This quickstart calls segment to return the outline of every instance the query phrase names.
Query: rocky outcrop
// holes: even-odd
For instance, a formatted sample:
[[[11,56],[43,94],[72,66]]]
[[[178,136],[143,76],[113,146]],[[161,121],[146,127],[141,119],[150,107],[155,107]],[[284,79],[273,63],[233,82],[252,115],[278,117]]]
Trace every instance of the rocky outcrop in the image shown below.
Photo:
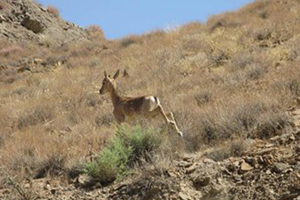
[[[87,40],[87,34],[85,30],[74,24],[63,20],[48,11],[38,4],[31,0],[2,0],[6,6],[1,10],[0,19],[0,39],[7,41],[25,43],[23,42],[38,43],[42,45],[45,39],[53,41],[51,44],[58,46],[64,44],[82,40]]]

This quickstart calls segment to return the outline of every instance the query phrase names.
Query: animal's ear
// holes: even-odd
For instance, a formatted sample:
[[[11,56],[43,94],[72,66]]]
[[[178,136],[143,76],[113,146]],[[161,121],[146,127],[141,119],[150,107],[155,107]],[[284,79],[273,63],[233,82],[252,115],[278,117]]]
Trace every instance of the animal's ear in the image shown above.
[[[104,72],[104,76],[107,77],[107,74],[105,70]]]
[[[113,77],[115,80],[119,75],[120,71],[119,68]]]
[[[126,69],[125,69],[123,73],[123,77],[129,77],[130,76]]]

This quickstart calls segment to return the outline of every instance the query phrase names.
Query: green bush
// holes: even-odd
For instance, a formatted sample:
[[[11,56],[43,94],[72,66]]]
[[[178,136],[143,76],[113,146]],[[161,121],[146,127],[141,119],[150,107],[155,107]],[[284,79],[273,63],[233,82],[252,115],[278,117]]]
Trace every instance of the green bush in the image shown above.
[[[159,131],[152,129],[144,129],[139,126],[132,127],[126,126],[120,126],[118,129],[114,138],[110,140],[109,144],[101,150],[97,157],[95,161],[88,163],[86,167],[88,174],[98,179],[102,184],[106,184],[111,182],[118,178],[122,177],[130,172],[130,167],[134,165],[137,162],[142,159],[150,161],[150,157],[149,154],[159,147],[162,143],[162,139],[159,135]]]

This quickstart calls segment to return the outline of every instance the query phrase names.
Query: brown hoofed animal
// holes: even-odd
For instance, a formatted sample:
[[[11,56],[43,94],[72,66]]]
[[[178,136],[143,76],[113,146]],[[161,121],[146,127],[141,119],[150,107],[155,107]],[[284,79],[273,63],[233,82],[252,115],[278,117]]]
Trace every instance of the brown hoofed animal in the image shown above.
[[[170,120],[167,116],[162,107],[158,98],[154,96],[129,97],[123,97],[118,94],[116,90],[116,84],[115,80],[119,75],[120,70],[118,70],[113,77],[104,72],[105,77],[102,83],[102,86],[99,92],[102,95],[109,92],[114,108],[113,113],[116,120],[119,124],[125,121],[125,118],[129,118],[133,117],[142,116],[148,119],[150,116],[154,116],[159,113],[164,119],[167,124],[173,126],[179,135],[183,138],[183,133],[179,129],[176,123],[172,112],[167,114],[173,119]]]

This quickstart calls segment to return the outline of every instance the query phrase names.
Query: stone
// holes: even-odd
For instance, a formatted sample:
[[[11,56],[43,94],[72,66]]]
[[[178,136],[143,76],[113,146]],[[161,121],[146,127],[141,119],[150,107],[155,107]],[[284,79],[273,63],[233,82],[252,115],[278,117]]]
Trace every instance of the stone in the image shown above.
[[[4,16],[0,14],[0,22],[1,24],[4,20],[5,22],[5,20]]]
[[[286,163],[278,162],[274,164],[273,171],[277,173],[281,173],[289,169],[290,167],[290,165]]]
[[[30,16],[26,16],[21,23],[21,25],[25,27],[25,28],[34,32],[35,33],[42,33],[44,29],[43,25],[38,21],[35,19],[34,19]]]
[[[193,177],[192,180],[193,184],[196,189],[198,189],[202,187],[207,186],[210,182],[211,178],[207,175],[203,174],[199,174],[199,175]]]
[[[191,166],[193,163],[191,162],[184,161],[180,161],[178,164],[179,167],[186,167],[186,168]]]
[[[185,194],[181,192],[179,192],[178,196],[179,198],[177,199],[184,200],[192,200],[192,198],[191,198]]]
[[[186,173],[189,174],[190,174],[196,171],[197,168],[199,167],[197,163],[194,164],[186,169]]]
[[[43,60],[39,58],[35,58],[34,60],[33,58],[33,63],[35,64],[39,64],[43,63]]]
[[[244,162],[246,161],[242,162],[241,166],[241,170],[244,171],[249,171],[255,168],[253,168],[253,167],[246,162]]]

